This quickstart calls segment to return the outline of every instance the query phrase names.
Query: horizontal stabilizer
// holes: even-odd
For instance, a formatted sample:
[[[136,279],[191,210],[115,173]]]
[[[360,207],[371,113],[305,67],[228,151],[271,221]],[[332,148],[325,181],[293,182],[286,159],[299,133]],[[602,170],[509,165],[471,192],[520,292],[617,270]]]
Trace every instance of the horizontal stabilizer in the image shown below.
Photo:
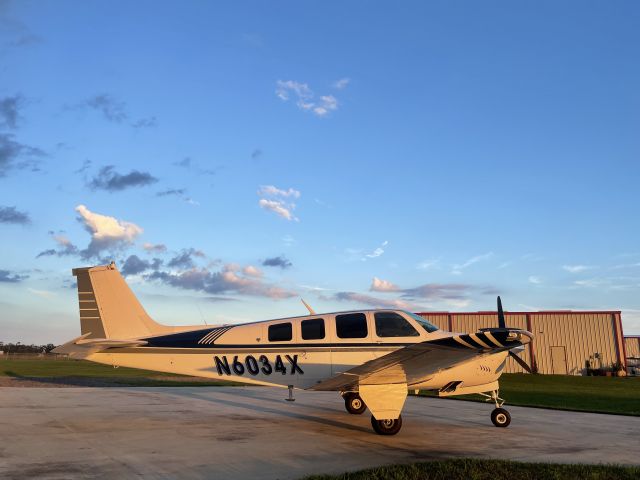
[[[56,348],[51,352],[58,354],[66,354],[73,358],[83,359],[93,354],[112,348],[134,347],[147,344],[145,340],[119,340],[100,338],[85,338],[91,335],[91,331]]]

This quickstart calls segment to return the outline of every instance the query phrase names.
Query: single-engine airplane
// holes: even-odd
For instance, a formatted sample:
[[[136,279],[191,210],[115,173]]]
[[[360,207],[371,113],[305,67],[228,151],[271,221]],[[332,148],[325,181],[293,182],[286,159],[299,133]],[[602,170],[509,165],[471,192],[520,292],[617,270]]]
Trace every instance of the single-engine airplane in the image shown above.
[[[512,420],[499,395],[499,380],[509,354],[529,372],[529,366],[515,354],[534,338],[529,331],[506,327],[501,302],[498,296],[498,327],[467,334],[442,331],[420,316],[403,310],[367,310],[317,314],[306,304],[310,315],[233,325],[211,326],[168,326],[159,324],[150,318],[112,262],[110,265],[73,269],[78,289],[81,336],[57,348],[53,352],[104,364],[288,388],[290,401],[294,389],[341,392],[348,413],[361,414],[369,408],[373,430],[380,435],[395,435],[402,427],[401,413],[409,390],[436,390],[441,397],[479,392],[496,405],[490,417],[495,427],[507,427]]]

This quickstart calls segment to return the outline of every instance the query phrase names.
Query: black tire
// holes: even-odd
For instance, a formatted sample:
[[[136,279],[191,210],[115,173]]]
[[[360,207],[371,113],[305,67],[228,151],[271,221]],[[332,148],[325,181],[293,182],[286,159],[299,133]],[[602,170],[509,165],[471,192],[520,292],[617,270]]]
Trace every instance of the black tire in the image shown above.
[[[402,417],[400,416],[394,420],[377,420],[372,415],[371,419],[371,423],[374,430],[377,434],[384,435],[393,435],[397,434],[400,430],[402,426]]]
[[[348,413],[356,415],[362,414],[367,408],[365,403],[357,393],[349,393],[344,396],[345,403],[345,407]]]
[[[508,427],[511,421],[511,417],[509,413],[506,409],[501,408],[497,408],[492,411],[491,416],[491,421],[495,426],[500,428],[504,428]]]

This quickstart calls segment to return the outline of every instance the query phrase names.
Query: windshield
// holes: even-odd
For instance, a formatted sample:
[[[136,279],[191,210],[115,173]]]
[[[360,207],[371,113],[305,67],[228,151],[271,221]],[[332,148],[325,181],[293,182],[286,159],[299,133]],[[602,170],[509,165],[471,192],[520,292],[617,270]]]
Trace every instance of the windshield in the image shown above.
[[[424,318],[416,314],[407,311],[403,311],[417,322],[429,333],[430,333],[434,332],[438,330],[438,327],[437,327]]]

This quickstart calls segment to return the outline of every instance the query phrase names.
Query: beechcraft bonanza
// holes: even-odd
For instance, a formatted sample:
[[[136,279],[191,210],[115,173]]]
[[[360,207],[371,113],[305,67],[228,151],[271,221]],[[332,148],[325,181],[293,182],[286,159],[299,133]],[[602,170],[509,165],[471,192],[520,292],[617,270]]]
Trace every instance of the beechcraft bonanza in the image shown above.
[[[212,326],[167,326],[156,323],[147,314],[113,263],[106,266],[73,269],[73,274],[77,277],[81,330],[81,336],[57,348],[54,352],[105,364],[288,388],[290,400],[294,388],[318,391],[337,391],[344,397],[346,409],[350,414],[362,414],[368,407],[374,432],[383,435],[394,435],[400,430],[402,423],[401,413],[409,390],[434,390],[442,397],[479,392],[496,405],[490,417],[496,427],[507,427],[511,421],[510,414],[502,407],[504,400],[499,397],[499,380],[509,354],[529,372],[527,364],[516,355],[534,337],[530,332],[505,326],[504,313],[498,296],[498,328],[487,328],[468,334],[443,332],[420,316],[401,310],[370,310],[317,314],[307,305],[310,315],[234,325]]]

